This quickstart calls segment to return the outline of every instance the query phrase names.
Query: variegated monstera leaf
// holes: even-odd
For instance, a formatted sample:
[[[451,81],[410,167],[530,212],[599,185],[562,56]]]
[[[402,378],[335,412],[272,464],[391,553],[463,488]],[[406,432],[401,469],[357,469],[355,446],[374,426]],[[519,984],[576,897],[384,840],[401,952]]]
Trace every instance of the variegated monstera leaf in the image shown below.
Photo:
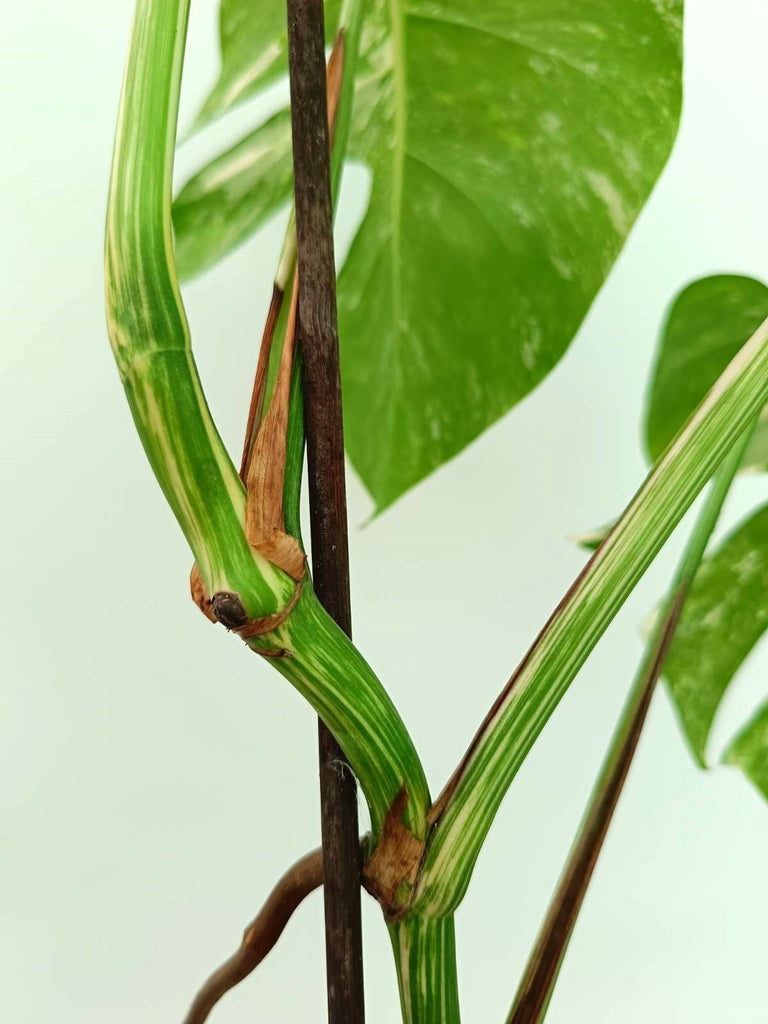
[[[370,0],[365,11],[349,156],[365,163],[372,173],[371,200],[339,278],[339,297],[346,435],[349,456],[380,510],[463,448],[536,386],[563,355],[610,269],[669,154],[677,129],[680,108],[682,0],[501,0]],[[289,199],[292,181],[288,112],[280,112],[194,176],[177,197],[174,214],[179,268],[187,277],[215,263]],[[198,127],[247,99],[286,71],[285,14],[280,0],[221,0],[222,72],[198,119]],[[330,36],[339,16],[338,2],[329,2],[325,13]]]

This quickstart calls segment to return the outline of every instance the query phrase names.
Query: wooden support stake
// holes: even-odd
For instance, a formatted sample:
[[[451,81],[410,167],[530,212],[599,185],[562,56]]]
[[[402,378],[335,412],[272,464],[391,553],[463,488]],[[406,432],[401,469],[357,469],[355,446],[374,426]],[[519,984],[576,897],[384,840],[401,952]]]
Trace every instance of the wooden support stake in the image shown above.
[[[351,634],[346,496],[338,338],[324,48],[323,0],[287,0],[289,57],[299,281],[297,336],[302,354],[310,504],[313,580],[319,600],[347,635]],[[361,871],[355,778],[338,745],[323,724],[319,723],[320,768],[329,1024],[361,1024],[364,1020],[360,886]]]

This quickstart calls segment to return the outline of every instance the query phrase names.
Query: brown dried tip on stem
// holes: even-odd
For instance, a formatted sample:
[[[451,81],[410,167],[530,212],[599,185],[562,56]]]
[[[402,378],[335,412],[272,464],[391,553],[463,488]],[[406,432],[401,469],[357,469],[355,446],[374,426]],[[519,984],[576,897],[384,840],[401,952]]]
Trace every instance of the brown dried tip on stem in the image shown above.
[[[269,407],[254,442],[245,480],[247,494],[245,528],[247,541],[273,563],[283,569],[299,581],[305,573],[305,557],[297,540],[285,533],[283,501],[288,420],[295,340],[296,318],[298,295],[298,275],[295,273],[293,293],[279,369]]]
[[[196,996],[183,1024],[203,1024],[216,1004],[225,994],[248,976],[269,953],[279,938],[294,911],[307,895],[323,883],[322,851],[317,849],[296,862],[276,885],[257,917],[245,930],[240,948],[209,977]]]
[[[245,530],[248,541],[271,562],[281,568],[296,580],[302,580],[306,570],[305,556],[298,542],[285,532],[283,502],[287,434],[292,373],[295,348],[299,286],[297,270],[293,278],[292,298],[278,372],[267,412],[262,418],[272,344],[283,300],[283,289],[276,280],[264,330],[252,395],[240,474],[246,485],[247,497]],[[328,113],[329,131],[334,131],[343,67],[343,34],[339,33],[327,66],[326,78],[330,99]]]
[[[274,334],[279,318],[284,297],[284,290],[275,281],[260,346],[257,367],[252,391],[239,475],[245,484],[249,462],[251,461],[257,431],[261,421],[268,374],[268,369]]]

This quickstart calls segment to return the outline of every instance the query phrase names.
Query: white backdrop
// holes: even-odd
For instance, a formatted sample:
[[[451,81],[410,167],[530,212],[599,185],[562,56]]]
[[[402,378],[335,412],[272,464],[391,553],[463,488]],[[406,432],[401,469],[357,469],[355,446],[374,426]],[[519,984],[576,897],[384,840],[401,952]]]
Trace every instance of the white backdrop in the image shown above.
[[[3,711],[0,725],[3,1018],[15,1024],[179,1021],[201,978],[229,951],[280,871],[319,839],[313,714],[270,668],[202,619],[187,597],[188,552],[144,460],[112,362],[103,325],[101,268],[102,222],[115,111],[132,6],[129,0],[34,0],[5,9],[2,91],[2,361]],[[363,530],[372,506],[352,474],[349,482],[355,635],[408,721],[437,791],[484,712],[584,559],[566,537],[610,518],[643,478],[638,421],[657,327],[672,292],[694,277],[725,269],[767,277],[768,90],[764,54],[768,17],[758,0],[689,0],[685,113],[671,161],[570,353],[539,390],[456,460]],[[736,771],[698,772],[684,748],[665,693],[660,692],[559,983],[550,1023],[727,1024],[762,1019],[766,1003],[768,808]],[[638,626],[666,582],[681,539],[678,535],[641,585],[564,701],[503,805],[458,918],[461,994],[467,1022],[502,1021],[641,649]],[[282,227],[276,223],[185,293],[202,375],[223,436],[235,451],[244,422],[251,369]],[[222,1003],[215,1020],[289,1022],[323,1019],[322,899],[316,893],[298,913],[281,943],[254,977]],[[397,1020],[394,974],[385,931],[370,900],[365,907],[368,1019],[373,1024]],[[215,0],[194,3],[181,122],[186,125],[216,73]],[[715,747],[721,747],[765,691],[766,649],[754,655],[717,721]],[[358,169],[346,179],[337,245],[342,253],[364,202],[367,176]],[[236,132],[221,125],[181,150],[180,175]],[[741,481],[727,513],[730,522],[768,494],[765,477]],[[242,129],[256,117],[252,107],[234,119]]]

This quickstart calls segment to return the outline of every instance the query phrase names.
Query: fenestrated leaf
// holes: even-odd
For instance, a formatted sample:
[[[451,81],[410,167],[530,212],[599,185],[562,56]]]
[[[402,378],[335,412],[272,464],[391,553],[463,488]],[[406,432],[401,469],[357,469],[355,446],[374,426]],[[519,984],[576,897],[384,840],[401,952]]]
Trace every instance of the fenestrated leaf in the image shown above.
[[[724,755],[723,762],[739,767],[768,800],[768,704],[766,702],[747,725],[738,735]]]
[[[768,287],[753,278],[737,275],[713,275],[695,281],[682,290],[673,302],[661,333],[659,348],[648,399],[645,429],[646,446],[651,461],[655,461],[739,349],[768,315]],[[768,421],[759,423],[745,457],[744,466],[753,469],[768,469]]]
[[[173,206],[176,260],[180,276],[186,279],[215,263],[261,226],[263,222],[291,198],[293,174],[289,111],[284,110],[266,122],[231,149],[221,155],[190,179],[175,199]]]
[[[670,151],[679,119],[682,0],[578,0],[540,0],[472,2],[468,0],[372,0],[366,14],[350,153],[372,168],[373,182],[370,205],[341,274],[339,292],[347,447],[353,462],[380,509],[455,454],[531,390],[562,356],[608,271]],[[205,110],[222,110],[264,81],[267,30],[236,30],[235,13],[253,7],[244,0],[224,0],[222,23],[227,25],[223,76]],[[263,25],[273,25],[276,0],[257,5]],[[277,32],[273,40],[275,55],[285,50]]]
[[[200,128],[233,107],[256,94],[267,85],[287,73],[287,28],[285,3],[269,0],[256,3],[251,0],[221,0],[219,15],[221,62],[220,76],[196,118],[194,128]],[[325,0],[326,38],[332,39],[337,23],[341,0]]]
[[[664,670],[686,736],[696,759],[704,767],[707,741],[716,712],[731,681],[747,656],[768,627],[768,504],[739,526],[715,552],[702,563],[686,603]]]

